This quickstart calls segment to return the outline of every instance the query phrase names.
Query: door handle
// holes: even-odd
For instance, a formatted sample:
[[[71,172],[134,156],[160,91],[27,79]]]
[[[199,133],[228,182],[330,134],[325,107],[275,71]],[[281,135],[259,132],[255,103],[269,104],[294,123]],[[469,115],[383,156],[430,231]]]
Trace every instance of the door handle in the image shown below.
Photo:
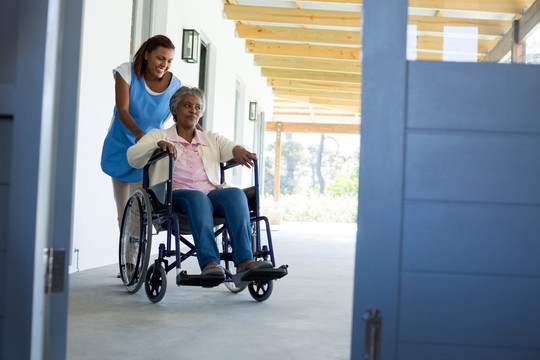
[[[363,359],[366,360],[380,360],[381,335],[382,321],[382,314],[381,310],[377,309],[367,309],[362,318],[366,321],[364,354]]]

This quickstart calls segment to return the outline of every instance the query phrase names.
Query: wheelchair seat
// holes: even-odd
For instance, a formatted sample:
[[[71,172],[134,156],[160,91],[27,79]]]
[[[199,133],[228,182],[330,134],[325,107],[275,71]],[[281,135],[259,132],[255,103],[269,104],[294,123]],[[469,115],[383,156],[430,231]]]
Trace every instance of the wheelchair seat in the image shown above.
[[[215,287],[223,283],[232,293],[238,293],[248,288],[251,295],[257,301],[265,301],[272,292],[274,281],[288,275],[288,265],[283,265],[276,268],[268,218],[259,215],[258,163],[254,161],[254,185],[244,189],[248,202],[252,232],[252,250],[254,258],[271,262],[272,267],[255,271],[248,271],[240,278],[232,274],[233,263],[232,250],[224,217],[213,216],[216,241],[221,240],[220,260],[225,272],[225,277],[209,275],[192,275],[181,269],[181,263],[192,256],[196,256],[196,246],[185,236],[191,235],[187,215],[172,211],[172,196],[173,158],[171,154],[157,150],[143,169],[143,187],[132,194],[126,205],[122,221],[119,250],[119,263],[122,280],[129,293],[136,293],[144,283],[147,296],[151,302],[158,302],[163,298],[167,285],[167,273],[176,267],[176,285],[181,286],[189,286]],[[169,177],[163,181],[150,185],[149,175],[153,166],[159,161],[166,161],[168,157]],[[167,231],[167,242],[159,245],[158,256],[152,265],[149,261],[153,228],[157,233]],[[225,183],[225,171],[239,165],[233,160],[221,165],[221,182]],[[266,245],[261,245],[261,221],[266,225]],[[169,264],[168,257],[175,257],[173,263]],[[181,247],[187,248],[181,252]]]

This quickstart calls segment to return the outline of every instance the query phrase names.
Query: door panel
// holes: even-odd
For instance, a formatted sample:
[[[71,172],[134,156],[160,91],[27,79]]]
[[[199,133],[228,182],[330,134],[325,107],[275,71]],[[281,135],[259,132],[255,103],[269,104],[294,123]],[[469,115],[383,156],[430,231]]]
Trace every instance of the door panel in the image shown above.
[[[540,136],[531,134],[468,132],[425,132],[409,129],[407,139],[405,182],[405,195],[407,199],[425,199],[530,204],[540,204]]]
[[[537,115],[539,108],[538,95],[540,91],[540,66],[508,65],[485,63],[480,64],[468,63],[409,62],[409,70],[407,124],[408,128],[471,130],[520,132],[540,132],[540,122]]]
[[[540,235],[540,139],[537,106],[531,95],[538,89],[540,73],[536,67],[507,67],[502,71],[493,64],[456,64],[415,62],[409,64],[408,109],[405,152],[401,278],[399,304],[399,344],[408,345],[406,358],[413,358],[414,351],[429,345],[427,358],[439,358],[451,348],[456,358],[492,359],[490,353],[502,348],[513,359],[525,359],[540,352]],[[432,79],[436,73],[437,77],[436,88]]]
[[[407,62],[400,41],[405,41],[407,8],[404,0],[364,1],[362,100],[362,137],[360,162],[357,259],[356,264],[352,359],[365,357],[366,323],[362,317],[368,308],[380,310],[382,315],[381,359],[396,360],[495,359],[540,360],[540,111],[538,97],[540,90],[540,67],[481,63]]]
[[[519,359],[522,360],[538,360],[540,357],[540,351],[532,349],[509,348],[495,347],[490,348],[484,347],[454,346],[435,346],[423,344],[401,344],[398,351],[400,360],[457,360],[476,360],[480,359],[499,360]]]
[[[540,308],[537,302],[530,299],[537,299],[537,292],[540,287],[540,278],[527,277],[446,274],[438,273],[422,273],[404,272],[402,276],[402,291],[400,307],[400,318],[399,336],[400,342],[415,342],[437,344],[500,347],[523,347],[540,351],[538,336],[540,332],[540,320]]]
[[[426,271],[460,273],[493,274],[540,276],[540,207],[494,204],[406,201],[404,211],[403,254],[403,263],[402,267],[404,271]]]

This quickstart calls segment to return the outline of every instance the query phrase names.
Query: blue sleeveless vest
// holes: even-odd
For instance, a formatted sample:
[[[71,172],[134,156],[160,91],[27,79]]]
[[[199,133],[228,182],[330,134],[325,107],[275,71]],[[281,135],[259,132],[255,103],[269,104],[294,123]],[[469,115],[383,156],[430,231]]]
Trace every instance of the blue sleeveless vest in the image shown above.
[[[180,88],[181,84],[180,80],[173,75],[167,89],[162,93],[158,95],[153,95],[148,92],[145,87],[144,76],[138,79],[134,71],[133,62],[131,65],[131,82],[129,92],[129,112],[137,124],[144,132],[148,132],[153,129],[158,128],[162,128],[170,112],[169,105],[169,100],[176,90]],[[122,181],[135,182],[142,180],[142,169],[136,169],[131,167],[128,163],[126,153],[128,148],[135,144],[135,135],[122,124],[118,117],[116,105],[114,108],[114,119],[104,142],[101,160],[101,167],[104,172],[114,178]]]

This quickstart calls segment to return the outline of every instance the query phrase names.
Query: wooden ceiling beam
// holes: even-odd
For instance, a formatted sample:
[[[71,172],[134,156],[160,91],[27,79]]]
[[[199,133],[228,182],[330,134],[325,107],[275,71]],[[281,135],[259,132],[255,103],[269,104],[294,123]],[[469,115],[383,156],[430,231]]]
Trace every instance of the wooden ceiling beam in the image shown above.
[[[351,60],[339,60],[323,59],[300,57],[291,57],[256,54],[254,57],[255,63],[259,66],[263,67],[284,68],[303,70],[326,71],[352,73],[361,73],[361,64],[359,61]]]
[[[315,25],[347,27],[353,27],[357,28],[361,27],[361,12],[318,10],[308,9],[286,8],[255,6],[232,5],[224,4],[224,10],[229,20],[240,21],[245,21],[264,22],[286,24]]]
[[[361,84],[345,83],[321,82],[305,80],[295,80],[283,79],[267,78],[268,82],[273,88],[277,88],[306,89],[310,89],[328,91],[350,92],[357,93],[361,92]]]
[[[236,30],[239,36],[246,39],[259,40],[290,41],[312,43],[318,43],[361,46],[361,35],[360,31],[325,30],[321,29],[268,26],[236,24]]]
[[[270,78],[292,79],[301,80],[333,82],[361,84],[361,76],[358,74],[352,74],[332,72],[311,71],[307,71],[284,69],[263,68],[261,69],[263,76]]]
[[[269,122],[266,122],[266,131],[277,131],[279,126],[280,132],[292,132],[315,133],[319,133],[350,134],[360,134],[360,128],[359,124],[346,124],[324,123],[310,123],[288,122],[280,122],[280,123],[273,121]]]
[[[419,50],[417,53],[417,59],[415,60],[420,60],[439,61],[443,61],[443,53],[441,52],[431,52]],[[477,55],[477,61],[480,62],[486,56],[484,55]]]
[[[278,98],[300,103],[305,103],[323,106],[326,107],[347,107],[359,110],[360,108],[360,100],[351,100],[335,99],[313,98],[302,96],[284,96],[280,95]]]
[[[358,105],[349,106],[345,105],[321,105],[313,102],[309,103],[306,102],[304,105],[306,106],[305,108],[295,109],[294,110],[309,112],[311,111],[309,107],[310,106],[315,108],[315,111],[322,110],[330,111],[334,113],[340,114],[344,112],[347,112],[353,115],[358,116],[360,113],[360,106]],[[275,110],[277,108],[274,108],[274,112],[274,116],[280,114],[280,110]],[[290,100],[287,104],[291,104]],[[317,97],[313,99],[318,100]],[[344,101],[343,99],[338,101]]]
[[[417,31],[444,33],[444,26],[463,26],[478,27],[478,31],[479,35],[494,36],[503,36],[506,30],[512,25],[512,21],[494,20],[471,19],[431,16],[420,16],[410,15],[408,22],[413,25],[417,25]]]
[[[313,98],[335,99],[348,100],[360,100],[360,93],[345,92],[329,91],[323,91],[311,89],[298,89],[278,88],[274,88],[274,94],[281,96],[303,96]]]
[[[351,60],[360,60],[360,49],[355,47],[322,46],[318,45],[309,45],[271,42],[262,41],[246,40],[246,48],[253,54],[279,55],[284,56],[300,56],[316,58]]]
[[[417,42],[417,51],[432,51],[443,52],[443,46],[444,38],[436,36],[419,36]],[[489,49],[494,47],[498,42],[495,40],[478,40],[478,47],[477,54],[483,56],[488,53]]]
[[[349,113],[345,113],[333,112],[323,113],[315,111],[311,112],[309,108],[301,109],[297,111],[277,111],[274,107],[274,111],[273,113],[274,117],[277,116],[281,117],[286,116],[309,116],[313,115],[315,117],[356,117],[358,114]]]
[[[409,7],[414,8],[424,8],[438,10],[452,10],[471,11],[521,15],[524,11],[524,6],[530,6],[533,2],[533,0],[507,0],[503,1],[483,0],[454,0],[450,1],[438,0],[409,0]]]
[[[307,2],[315,2],[330,3],[349,4],[361,5],[363,4],[363,0],[297,0],[295,1],[300,3]],[[280,1],[291,1],[289,0],[277,0]]]

